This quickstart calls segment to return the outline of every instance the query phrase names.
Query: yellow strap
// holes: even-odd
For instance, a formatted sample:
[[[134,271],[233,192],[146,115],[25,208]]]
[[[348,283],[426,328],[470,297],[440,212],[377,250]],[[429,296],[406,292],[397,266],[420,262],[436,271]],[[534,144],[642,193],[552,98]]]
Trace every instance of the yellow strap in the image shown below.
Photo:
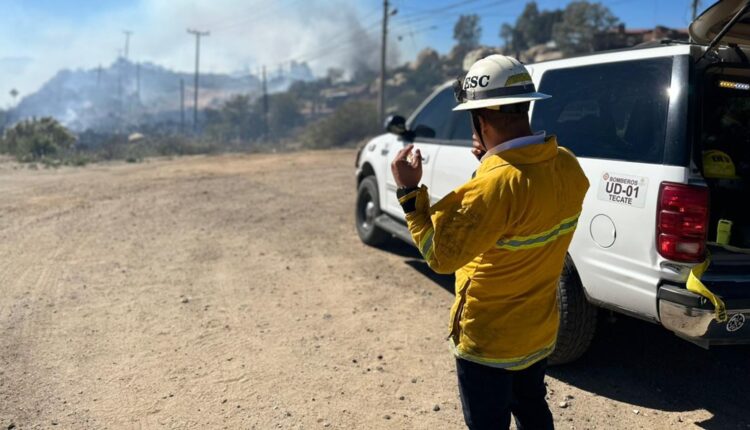
[[[716,321],[721,322],[727,321],[727,317],[725,305],[721,299],[715,295],[702,283],[700,279],[706,271],[710,263],[710,256],[708,256],[704,262],[696,266],[691,271],[687,283],[687,289],[706,298],[711,301],[715,308],[715,317]]]

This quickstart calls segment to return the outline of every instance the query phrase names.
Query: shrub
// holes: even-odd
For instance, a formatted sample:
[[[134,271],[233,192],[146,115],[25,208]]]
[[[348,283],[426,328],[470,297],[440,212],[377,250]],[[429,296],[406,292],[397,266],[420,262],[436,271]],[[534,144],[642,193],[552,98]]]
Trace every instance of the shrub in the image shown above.
[[[62,151],[72,148],[77,138],[72,133],[53,118],[49,117],[39,119],[34,118],[22,121],[5,131],[3,138],[2,150],[15,156],[19,161],[28,162],[52,158]]]
[[[320,148],[341,147],[356,143],[369,136],[374,135],[380,132],[377,110],[374,103],[363,101],[352,101],[341,106],[330,116],[310,125],[301,135],[303,146],[310,148]]]

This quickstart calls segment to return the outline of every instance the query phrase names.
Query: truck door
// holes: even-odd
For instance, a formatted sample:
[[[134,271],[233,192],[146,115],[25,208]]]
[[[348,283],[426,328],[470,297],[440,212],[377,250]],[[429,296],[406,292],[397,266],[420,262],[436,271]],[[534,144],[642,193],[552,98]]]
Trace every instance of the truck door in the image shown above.
[[[443,143],[434,166],[431,191],[432,204],[436,202],[456,188],[471,179],[473,172],[479,167],[479,162],[471,152],[472,140],[472,131],[470,114],[465,111],[451,113],[449,139]]]

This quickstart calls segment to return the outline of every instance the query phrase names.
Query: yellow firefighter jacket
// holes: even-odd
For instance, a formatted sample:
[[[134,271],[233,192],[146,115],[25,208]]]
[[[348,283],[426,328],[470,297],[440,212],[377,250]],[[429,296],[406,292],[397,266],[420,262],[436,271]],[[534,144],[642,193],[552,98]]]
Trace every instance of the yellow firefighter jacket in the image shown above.
[[[451,311],[449,339],[455,356],[485,365],[513,370],[524,369],[548,356],[554,349],[559,323],[559,313],[557,305],[557,284],[589,183],[573,154],[557,145],[555,136],[549,136],[541,143],[504,151],[483,160],[473,179],[455,190],[431,207],[427,188],[423,186],[399,199],[407,212],[406,218],[412,237],[429,266],[438,273],[456,273],[456,298]]]

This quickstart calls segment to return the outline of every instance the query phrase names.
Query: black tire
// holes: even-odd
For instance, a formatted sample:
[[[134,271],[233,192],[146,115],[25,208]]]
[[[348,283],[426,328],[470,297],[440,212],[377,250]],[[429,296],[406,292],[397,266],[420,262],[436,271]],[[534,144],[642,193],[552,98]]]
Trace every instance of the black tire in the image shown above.
[[[581,357],[588,349],[593,339],[597,323],[597,308],[588,302],[583,287],[576,269],[570,257],[566,257],[558,288],[558,300],[560,311],[560,326],[557,338],[556,349],[549,358],[549,364],[556,365],[570,363]]]
[[[372,246],[378,246],[383,244],[390,240],[392,235],[376,226],[374,222],[375,218],[381,214],[377,183],[374,176],[368,176],[361,181],[358,188],[355,209],[355,222],[358,235],[363,243]]]

